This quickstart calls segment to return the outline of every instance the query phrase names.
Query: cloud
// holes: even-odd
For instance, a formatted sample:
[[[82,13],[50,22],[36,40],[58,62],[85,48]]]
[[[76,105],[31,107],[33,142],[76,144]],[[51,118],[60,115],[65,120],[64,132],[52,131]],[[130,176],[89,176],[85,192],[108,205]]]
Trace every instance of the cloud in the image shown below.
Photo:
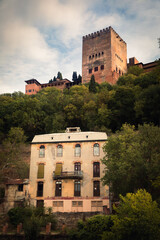
[[[59,72],[60,70],[65,78],[71,79],[73,71],[78,71],[81,75],[82,43],[82,36],[107,27],[111,25],[122,38],[127,42],[128,48],[128,57],[134,56],[141,61],[145,62],[154,61],[158,56],[158,45],[157,41],[158,35],[157,29],[160,21],[159,8],[160,10],[160,4],[158,0],[150,1],[152,0],[124,0],[120,2],[117,0],[80,0],[27,0],[27,2],[24,0],[0,0],[0,64],[0,93],[18,91],[24,91],[24,80],[34,77],[41,82],[46,82]]]

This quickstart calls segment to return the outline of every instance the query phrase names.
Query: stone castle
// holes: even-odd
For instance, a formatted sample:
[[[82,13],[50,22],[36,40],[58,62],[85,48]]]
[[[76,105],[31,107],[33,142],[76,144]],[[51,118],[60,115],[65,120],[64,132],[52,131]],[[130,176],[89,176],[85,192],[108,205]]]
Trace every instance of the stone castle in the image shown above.
[[[110,25],[110,27],[104,29],[90,34],[83,37],[82,56],[82,81],[71,81],[67,79],[61,79],[63,80],[58,79],[51,83],[45,83],[41,84],[35,79],[26,80],[25,94],[30,95],[35,94],[42,89],[48,87],[55,87],[62,90],[65,88],[69,88],[75,85],[84,84],[89,82],[93,74],[94,74],[96,82],[100,84],[104,82],[107,82],[111,84],[115,84],[120,76],[121,76],[127,72],[127,68],[134,65],[144,69],[144,73],[153,70],[157,66],[157,62],[153,62],[145,64],[141,63],[134,57],[129,59],[129,63],[127,65],[127,45],[125,41],[118,35],[114,29]]]
[[[115,84],[119,77],[120,76],[127,72],[127,45],[123,39],[116,33],[112,27],[107,28],[94,33],[87,35],[83,37],[82,58],[82,83],[86,83],[90,81],[92,73],[94,74],[96,82],[100,83],[107,82],[111,84]]]

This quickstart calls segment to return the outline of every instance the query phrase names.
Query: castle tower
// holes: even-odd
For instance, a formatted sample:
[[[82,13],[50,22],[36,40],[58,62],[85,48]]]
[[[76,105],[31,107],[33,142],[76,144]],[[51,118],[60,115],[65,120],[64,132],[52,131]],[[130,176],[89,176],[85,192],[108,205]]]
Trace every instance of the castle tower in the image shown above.
[[[122,39],[114,30],[111,26],[107,28],[94,33],[87,35],[83,37],[82,62],[82,84],[86,83],[90,81],[92,75],[93,73],[95,77],[95,81],[99,83],[107,82],[111,84],[115,84],[120,76],[127,72],[127,45]]]

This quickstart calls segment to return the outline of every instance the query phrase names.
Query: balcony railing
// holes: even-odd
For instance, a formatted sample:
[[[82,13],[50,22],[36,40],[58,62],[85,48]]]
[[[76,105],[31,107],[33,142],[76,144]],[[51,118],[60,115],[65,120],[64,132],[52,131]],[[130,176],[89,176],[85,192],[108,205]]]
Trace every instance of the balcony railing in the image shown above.
[[[59,179],[82,179],[83,177],[83,172],[81,171],[68,171],[66,172],[61,172],[60,175],[55,175],[55,172],[53,172],[53,178],[54,180]]]

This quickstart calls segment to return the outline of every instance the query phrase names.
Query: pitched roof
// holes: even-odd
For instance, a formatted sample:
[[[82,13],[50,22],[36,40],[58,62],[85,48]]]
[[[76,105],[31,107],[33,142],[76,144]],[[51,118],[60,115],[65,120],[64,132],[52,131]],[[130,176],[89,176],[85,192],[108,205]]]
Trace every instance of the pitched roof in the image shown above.
[[[70,133],[72,132],[68,132],[66,133],[55,133],[39,135],[35,135],[35,136],[32,141],[32,144],[39,143],[52,143],[69,142],[82,142],[99,141],[106,141],[107,139],[107,134],[104,132],[78,132]]]

